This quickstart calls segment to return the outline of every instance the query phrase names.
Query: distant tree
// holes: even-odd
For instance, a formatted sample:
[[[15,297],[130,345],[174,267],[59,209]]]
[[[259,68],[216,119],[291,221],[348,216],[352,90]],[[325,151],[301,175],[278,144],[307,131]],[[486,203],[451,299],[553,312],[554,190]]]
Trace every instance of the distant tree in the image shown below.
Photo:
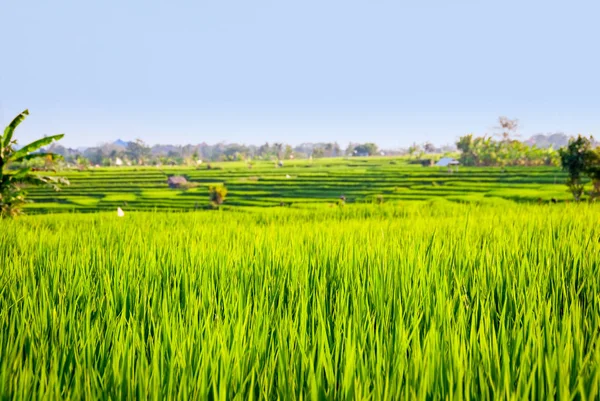
[[[471,153],[472,151],[473,139],[473,134],[469,134],[464,136],[460,137],[456,144],[457,149],[464,153]]]
[[[456,143],[457,149],[461,151],[460,163],[466,166],[472,166],[476,164],[476,156],[474,153],[475,142],[474,144],[473,134],[469,134],[459,138],[458,142]]]
[[[502,116],[498,118],[500,126],[498,127],[501,131],[500,135],[503,142],[511,142],[511,136],[516,136],[519,125],[519,119],[510,119],[506,116]]]
[[[97,147],[94,147],[86,149],[82,156],[87,159],[89,163],[94,165],[101,164],[103,159],[106,157],[103,153],[102,149]]]
[[[246,146],[237,144],[233,143],[235,144],[230,144],[225,148],[223,152],[226,157],[225,161],[226,160],[245,160],[248,149]]]
[[[431,143],[430,142],[426,142],[423,147],[426,154],[427,153],[434,153],[436,150],[435,146]]]
[[[76,160],[77,165],[79,168],[80,169],[85,169],[89,168],[90,164],[90,161],[86,158],[83,156],[79,156]]]
[[[378,146],[374,143],[367,143],[363,145],[365,146],[367,150],[369,155],[374,155],[378,153]]]
[[[55,142],[45,149],[45,151],[58,155],[62,156],[62,160],[68,163],[75,163],[77,157],[79,153],[77,150],[65,148],[65,147]]]
[[[314,158],[321,158],[325,156],[325,150],[321,147],[317,147],[313,149],[312,156]]]
[[[180,151],[178,150],[169,150],[167,153],[167,157],[170,158],[182,157],[182,155]]]
[[[63,138],[63,134],[46,137],[35,141],[16,150],[17,141],[13,139],[15,129],[29,114],[28,109],[21,113],[5,128],[4,132],[0,137],[0,217],[4,218],[18,215],[22,213],[22,207],[26,200],[25,185],[49,185],[55,189],[59,189],[58,183],[68,185],[68,181],[62,177],[44,176],[33,173],[32,167],[27,167],[24,163],[36,160],[57,160],[61,156],[47,152],[39,152],[39,149]]]
[[[600,199],[600,145],[594,149],[596,150],[591,151],[587,160],[588,164],[586,169],[589,177],[592,181],[593,190],[590,193],[590,199],[593,200]]]
[[[136,162],[139,164],[143,164],[149,160],[151,155],[151,151],[149,147],[140,139],[136,139],[135,141],[128,143],[127,148],[125,153],[131,160]]]
[[[271,148],[268,142],[264,142],[266,143],[262,145],[257,149],[258,156],[264,159],[269,159],[272,153]]]
[[[338,143],[336,142],[333,143],[329,142],[324,144],[324,146],[319,146],[324,149],[325,157],[336,157],[341,155],[342,151]]]
[[[290,145],[286,145],[285,147],[284,156],[285,159],[290,159],[293,155],[293,149]]]
[[[347,156],[351,156],[352,155],[354,151],[355,145],[350,142],[347,147],[345,151],[345,155]]]
[[[333,145],[332,154],[333,157],[337,157],[341,155],[342,155],[342,151],[340,146],[336,141]]]
[[[354,147],[354,153],[359,155],[364,154],[371,156],[377,153],[378,149],[377,145],[373,143],[364,143],[366,144],[361,144]]]
[[[124,147],[113,143],[107,143],[93,149],[97,149],[101,150],[93,158],[101,159],[108,158],[114,160],[118,157],[124,157]],[[94,160],[94,164],[99,164],[99,160]]]
[[[408,148],[408,152],[411,157],[416,154],[420,152],[421,150],[420,146],[418,144],[414,143]]]
[[[274,148],[278,159],[281,160],[283,155],[283,148],[284,144],[282,143],[274,143],[273,146]]]
[[[579,201],[584,191],[584,184],[582,180],[584,175],[590,171],[590,164],[594,158],[594,153],[591,147],[591,140],[578,134],[578,138],[570,138],[568,146],[559,150],[560,157],[563,170],[567,171],[569,177],[566,183],[575,200]]]

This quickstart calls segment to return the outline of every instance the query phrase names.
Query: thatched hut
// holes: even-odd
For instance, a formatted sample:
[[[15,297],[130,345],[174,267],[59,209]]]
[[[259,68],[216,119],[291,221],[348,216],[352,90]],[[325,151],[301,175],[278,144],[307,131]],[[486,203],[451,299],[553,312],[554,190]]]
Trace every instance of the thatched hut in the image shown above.
[[[181,188],[187,186],[188,183],[187,179],[183,176],[172,176],[170,177],[169,177],[167,182],[170,188]]]

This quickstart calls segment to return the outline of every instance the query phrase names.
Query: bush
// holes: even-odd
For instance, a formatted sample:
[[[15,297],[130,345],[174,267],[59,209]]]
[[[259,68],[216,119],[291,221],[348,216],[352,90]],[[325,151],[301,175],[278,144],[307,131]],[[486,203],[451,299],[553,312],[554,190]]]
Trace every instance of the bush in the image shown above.
[[[226,198],[227,192],[227,188],[223,185],[210,185],[209,188],[209,196],[211,203],[214,207],[218,207],[223,204]]]

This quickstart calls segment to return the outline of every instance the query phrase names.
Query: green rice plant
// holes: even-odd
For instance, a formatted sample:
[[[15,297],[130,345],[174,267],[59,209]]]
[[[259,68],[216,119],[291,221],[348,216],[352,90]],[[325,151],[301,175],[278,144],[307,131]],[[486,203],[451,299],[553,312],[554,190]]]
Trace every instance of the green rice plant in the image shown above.
[[[379,207],[353,203],[339,210],[326,204],[300,208],[242,208],[221,213],[129,212],[124,220],[111,213],[28,216],[2,222],[0,249],[0,399],[355,399],[385,400],[408,399],[597,399],[600,382],[600,229],[597,205],[459,204],[436,198],[426,202],[385,203]]]

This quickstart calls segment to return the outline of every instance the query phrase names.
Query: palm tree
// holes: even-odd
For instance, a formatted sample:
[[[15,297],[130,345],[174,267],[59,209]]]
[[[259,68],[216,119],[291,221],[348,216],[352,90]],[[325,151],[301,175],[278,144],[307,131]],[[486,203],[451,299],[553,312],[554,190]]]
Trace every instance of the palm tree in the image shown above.
[[[60,177],[44,176],[33,173],[32,168],[24,166],[22,163],[36,159],[57,160],[62,156],[47,152],[36,152],[41,148],[61,139],[65,134],[56,135],[42,138],[15,150],[16,141],[13,137],[14,131],[21,122],[29,115],[29,111],[25,110],[16,117],[5,129],[3,135],[0,135],[0,217],[12,217],[21,213],[21,208],[26,201],[23,187],[29,185],[49,185],[56,190],[59,190],[58,184],[70,184],[67,180]]]

